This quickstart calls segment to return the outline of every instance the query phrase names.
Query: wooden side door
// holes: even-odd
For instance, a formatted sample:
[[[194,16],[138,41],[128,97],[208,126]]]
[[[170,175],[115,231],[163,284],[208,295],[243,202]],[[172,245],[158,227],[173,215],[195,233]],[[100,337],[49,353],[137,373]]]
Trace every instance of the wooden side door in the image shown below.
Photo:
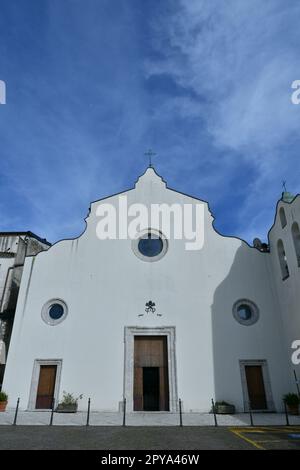
[[[39,380],[37,393],[36,404],[36,409],[51,409],[53,401],[57,371],[57,365],[41,365],[40,368]]]
[[[254,410],[263,410],[267,409],[267,403],[264,383],[263,376],[262,365],[245,365],[245,371],[247,384],[248,392],[251,408]]]

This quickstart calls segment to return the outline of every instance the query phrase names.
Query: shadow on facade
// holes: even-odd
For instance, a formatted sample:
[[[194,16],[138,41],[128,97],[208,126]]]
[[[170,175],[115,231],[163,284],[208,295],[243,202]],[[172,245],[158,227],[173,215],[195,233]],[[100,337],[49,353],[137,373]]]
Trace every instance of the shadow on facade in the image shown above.
[[[243,412],[249,410],[249,397],[244,365],[248,363],[259,368],[260,363],[264,382],[268,411],[275,411],[272,392],[272,384],[270,379],[268,359],[274,352],[274,361],[283,354],[282,337],[281,339],[279,320],[268,274],[268,253],[262,253],[242,243],[236,253],[230,269],[226,277],[220,285],[216,288],[211,309],[212,321],[212,335],[215,393],[215,401],[225,401],[236,406],[237,411]],[[248,326],[238,323],[233,314],[233,306],[238,299],[252,300],[260,309],[258,322]],[[265,308],[273,309],[275,326],[271,325],[270,331],[266,327],[266,322],[261,322],[261,316]],[[220,259],[220,270],[223,263]],[[277,374],[281,374],[280,369]]]

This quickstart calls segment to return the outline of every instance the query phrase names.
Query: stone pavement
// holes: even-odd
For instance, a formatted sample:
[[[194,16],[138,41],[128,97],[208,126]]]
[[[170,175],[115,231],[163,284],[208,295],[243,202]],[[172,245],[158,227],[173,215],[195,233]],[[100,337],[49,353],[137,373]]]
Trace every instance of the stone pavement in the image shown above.
[[[126,414],[126,426],[179,426],[179,413],[154,412],[136,412]],[[17,421],[17,425],[49,425],[51,413],[47,411],[19,411]],[[123,421],[123,417],[122,413],[116,412],[91,412],[90,417],[90,426],[121,426]],[[54,413],[53,420],[53,425],[76,426],[86,425],[87,413],[80,411],[74,414],[70,413]],[[278,413],[253,413],[254,426],[282,426],[286,425],[286,418],[284,414]],[[212,414],[206,413],[183,413],[182,417],[184,426],[214,426],[214,418]],[[245,413],[231,415],[217,415],[218,426],[248,426],[250,422],[249,414]],[[13,423],[15,410],[8,410],[0,413],[0,425],[10,425]],[[300,426],[300,416],[289,416],[289,420],[290,424]]]
[[[162,455],[166,455],[165,450],[205,450],[209,449],[214,450],[226,449],[254,450],[255,446],[241,438],[225,427],[181,427],[143,427],[133,426],[125,428],[118,426],[11,426],[0,426],[0,450],[36,450],[40,449],[59,450],[103,450],[107,451],[116,450],[123,450],[127,452],[131,450],[163,450]],[[32,466],[35,455],[25,455],[29,459],[28,463]],[[101,453],[92,455],[98,466]],[[90,463],[85,454],[84,463],[85,467]],[[80,455],[76,454],[76,464],[80,463]],[[51,462],[51,455],[47,454],[47,462]],[[68,462],[72,464],[72,456],[68,455]],[[53,457],[57,466],[57,454]],[[37,455],[38,462],[40,466],[40,456]],[[193,452],[197,456],[197,451]]]
[[[60,450],[104,450],[106,454],[114,450],[130,452],[132,450],[144,450],[145,454],[141,461],[144,464],[149,450],[163,456],[168,455],[165,450],[193,450],[192,454],[200,459],[198,450],[255,450],[300,449],[300,427],[286,426],[274,427],[270,426],[264,427],[244,427],[240,426],[235,428],[223,426],[216,427],[212,426],[130,426],[126,427],[118,426],[22,426],[2,425],[0,429],[0,450],[35,450],[39,449]],[[97,453],[93,455],[98,465],[101,453]],[[51,455],[47,455],[47,462],[51,462]],[[76,453],[76,465],[80,456]],[[29,456],[31,467],[33,455]],[[85,467],[87,464],[86,455],[84,455]],[[53,458],[57,464],[56,454]],[[38,460],[40,464],[40,456],[36,456]],[[198,463],[203,463],[203,457]],[[70,465],[70,456],[67,457]],[[156,452],[160,449],[164,452]]]

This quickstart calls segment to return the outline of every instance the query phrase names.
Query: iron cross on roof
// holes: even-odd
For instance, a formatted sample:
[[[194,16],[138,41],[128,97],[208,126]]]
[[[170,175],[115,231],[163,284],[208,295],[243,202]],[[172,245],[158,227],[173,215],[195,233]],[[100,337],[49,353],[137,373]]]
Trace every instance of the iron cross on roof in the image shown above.
[[[143,154],[149,158],[149,167],[151,168],[153,167],[152,162],[152,157],[156,156],[156,153],[152,151],[154,150],[150,149],[149,150]]]

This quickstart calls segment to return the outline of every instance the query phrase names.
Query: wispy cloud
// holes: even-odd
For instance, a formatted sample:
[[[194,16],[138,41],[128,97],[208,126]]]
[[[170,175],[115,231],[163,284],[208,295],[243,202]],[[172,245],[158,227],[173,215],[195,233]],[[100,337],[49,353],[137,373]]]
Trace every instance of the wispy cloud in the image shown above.
[[[300,13],[300,2],[262,1],[241,2],[230,0],[225,2],[200,0],[179,1],[171,14],[163,17],[158,25],[152,24],[157,36],[155,46],[160,49],[161,57],[146,62],[146,72],[148,77],[164,74],[169,76],[184,89],[192,91],[201,100],[185,99],[180,107],[172,97],[165,106],[194,118],[198,115],[199,123],[203,121],[219,154],[212,157],[218,159],[223,152],[231,152],[231,158],[246,162],[246,167],[240,166],[239,178],[232,189],[233,199],[236,185],[244,186],[246,196],[242,204],[235,206],[238,222],[237,227],[247,239],[258,233],[263,236],[266,232],[272,216],[272,208],[280,191],[281,179],[287,179],[290,190],[299,191],[299,163],[296,149],[300,128],[300,109],[291,104],[291,82],[299,76],[300,64],[298,49],[300,31],[297,24]],[[224,165],[221,159],[223,179],[230,178],[231,167]],[[249,164],[255,176],[247,188],[248,178],[243,169],[248,171]]]

